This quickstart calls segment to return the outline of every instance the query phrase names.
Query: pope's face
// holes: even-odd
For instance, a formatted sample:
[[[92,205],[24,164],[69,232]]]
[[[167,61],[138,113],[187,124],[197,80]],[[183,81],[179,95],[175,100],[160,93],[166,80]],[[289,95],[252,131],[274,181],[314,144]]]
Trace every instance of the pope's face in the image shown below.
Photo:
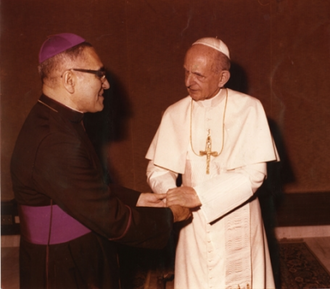
[[[73,72],[77,75],[77,97],[75,98],[75,102],[77,110],[84,112],[95,112],[102,111],[104,107],[103,102],[104,98],[103,95],[104,91],[110,87],[109,83],[105,77],[100,78],[94,74],[76,71]],[[83,57],[77,61],[75,69],[76,68],[91,70],[98,70],[103,68],[103,64],[95,51],[92,47],[86,47],[83,52]]]
[[[212,69],[212,64],[214,60],[214,53],[213,49],[203,45],[193,45],[186,54],[184,63],[185,77],[185,83],[188,92],[191,97],[196,101],[204,100],[211,98],[217,94],[220,88],[221,74],[215,73]]]

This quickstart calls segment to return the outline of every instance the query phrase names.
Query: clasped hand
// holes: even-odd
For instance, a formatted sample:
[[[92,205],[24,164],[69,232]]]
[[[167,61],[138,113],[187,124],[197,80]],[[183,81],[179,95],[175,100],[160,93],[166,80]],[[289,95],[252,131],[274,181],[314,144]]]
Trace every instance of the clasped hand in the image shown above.
[[[192,209],[201,206],[201,203],[197,194],[195,190],[191,187],[185,186],[175,188],[167,190],[166,199],[166,204],[168,207],[176,205]]]
[[[166,207],[165,200],[165,199],[167,195],[165,194],[143,193],[141,193],[136,205],[136,206],[145,207]],[[173,222],[178,222],[186,220],[191,216],[191,212],[190,212],[189,208],[183,207],[179,205],[174,204],[168,206],[171,210],[173,214]]]
[[[146,193],[141,193],[138,200],[136,204],[136,206],[143,207],[165,207],[166,205],[164,201],[162,201],[166,198],[166,194],[162,194]]]

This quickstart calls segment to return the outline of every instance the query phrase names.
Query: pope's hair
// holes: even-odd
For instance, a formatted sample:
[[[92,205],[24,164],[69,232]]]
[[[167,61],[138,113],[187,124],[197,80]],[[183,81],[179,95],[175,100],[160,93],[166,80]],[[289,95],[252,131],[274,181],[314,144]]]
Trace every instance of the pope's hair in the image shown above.
[[[213,72],[217,74],[221,72],[222,70],[226,70],[229,71],[231,66],[230,60],[226,55],[221,52],[217,51],[215,51],[214,56],[214,61],[212,64],[211,68]]]

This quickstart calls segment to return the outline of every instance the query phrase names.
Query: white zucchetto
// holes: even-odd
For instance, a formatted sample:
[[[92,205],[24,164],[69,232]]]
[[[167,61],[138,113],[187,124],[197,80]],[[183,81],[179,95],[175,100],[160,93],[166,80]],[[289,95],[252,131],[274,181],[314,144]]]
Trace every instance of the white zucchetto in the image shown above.
[[[210,47],[218,51],[219,51],[225,55],[230,59],[229,49],[225,43],[219,39],[211,37],[205,37],[207,38],[202,38],[193,43],[192,45],[200,44],[203,45]]]

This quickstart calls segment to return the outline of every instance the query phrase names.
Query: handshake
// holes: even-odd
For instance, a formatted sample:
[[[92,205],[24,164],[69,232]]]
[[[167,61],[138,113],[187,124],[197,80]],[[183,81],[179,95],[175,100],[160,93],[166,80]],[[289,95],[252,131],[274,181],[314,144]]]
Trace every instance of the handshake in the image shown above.
[[[178,222],[186,220],[191,216],[191,210],[202,205],[194,189],[186,186],[182,186],[168,190],[166,194],[142,193],[141,194],[136,205],[136,206],[155,207],[169,207],[172,211],[174,219],[174,222]]]

